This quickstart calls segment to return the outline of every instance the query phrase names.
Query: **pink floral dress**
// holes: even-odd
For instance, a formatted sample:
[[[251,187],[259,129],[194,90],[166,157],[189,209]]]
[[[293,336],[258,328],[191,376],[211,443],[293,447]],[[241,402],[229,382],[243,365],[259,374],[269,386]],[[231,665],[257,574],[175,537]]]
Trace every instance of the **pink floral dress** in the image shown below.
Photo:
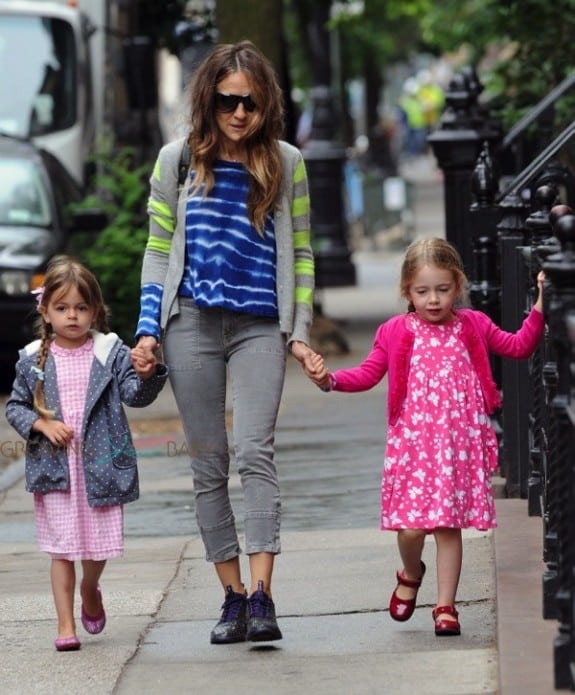
[[[407,317],[408,327],[415,335],[406,395],[398,421],[389,427],[382,482],[382,496],[381,529],[395,529],[474,528],[484,530],[496,527],[496,521],[491,476],[497,467],[498,449],[496,437],[486,411],[479,381],[466,348],[460,337],[462,326],[460,319],[444,325],[428,324],[413,313]]]
[[[70,474],[70,489],[66,491],[55,491],[44,494],[34,494],[37,536],[40,549],[49,553],[55,558],[71,560],[101,560],[121,556],[123,551],[123,510],[122,505],[93,508],[88,506],[81,454],[81,435],[88,382],[93,359],[93,339],[90,339],[79,348],[69,349],[60,347],[53,343],[49,349],[55,360],[60,403],[64,422],[74,429],[74,437],[68,447],[68,462]]]

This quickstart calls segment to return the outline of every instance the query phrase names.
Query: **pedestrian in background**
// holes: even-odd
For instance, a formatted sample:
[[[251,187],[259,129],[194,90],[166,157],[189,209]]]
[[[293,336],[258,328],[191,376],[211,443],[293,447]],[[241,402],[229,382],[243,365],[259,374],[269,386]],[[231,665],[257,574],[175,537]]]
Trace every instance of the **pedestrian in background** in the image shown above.
[[[404,83],[398,103],[400,117],[399,121],[403,132],[403,140],[402,147],[403,153],[409,160],[425,154],[427,133],[424,106],[418,94],[418,85],[415,78],[410,77]]]
[[[136,455],[122,403],[135,407],[144,407],[154,400],[168,378],[164,365],[149,362],[145,381],[134,372],[130,350],[115,334],[108,331],[107,312],[98,283],[90,271],[72,259],[60,256],[52,262],[46,274],[43,287],[37,292],[40,338],[22,349],[17,364],[14,385],[6,406],[6,415],[9,422],[26,441],[26,489],[33,493],[37,535],[40,549],[51,555],[51,583],[58,620],[58,635],[54,645],[59,652],[80,649],[74,618],[75,562],[81,561],[83,572],[80,590],[82,600],[81,621],[87,633],[98,634],[105,628],[106,616],[99,584],[107,559],[121,556],[123,551],[123,504],[137,499],[139,493]]]
[[[462,562],[462,529],[472,527],[483,531],[497,526],[491,478],[497,468],[498,444],[489,416],[500,404],[500,396],[492,377],[489,359],[490,352],[508,358],[526,358],[533,353],[543,334],[542,294],[543,274],[538,276],[539,296],[531,311],[516,334],[503,331],[483,312],[457,307],[463,305],[467,283],[459,253],[442,238],[416,240],[408,247],[401,270],[400,291],[409,304],[407,313],[392,318],[378,328],[371,352],[359,366],[329,373],[320,355],[314,358],[316,374],[311,379],[325,391],[359,392],[373,388],[388,373],[388,427],[381,496],[381,529],[397,531],[397,541],[404,568],[397,573],[397,585],[388,604],[392,619],[405,622],[412,616],[426,567],[421,558],[427,533],[435,535],[438,602],[432,611],[436,636],[461,634],[455,602]]]
[[[280,551],[280,494],[274,456],[274,437],[288,350],[306,367],[315,353],[308,347],[313,305],[314,265],[310,239],[310,205],[306,172],[301,151],[281,140],[283,129],[282,94],[271,64],[251,42],[218,45],[197,70],[191,84],[191,129],[188,137],[162,147],[151,179],[150,230],[143,263],[140,319],[137,330],[138,344],[152,357],[161,342],[191,456],[196,516],[208,561],[213,563],[225,595],[220,619],[209,637],[213,644],[281,639],[271,592],[274,558]],[[249,558],[249,587],[245,588],[240,567],[240,544],[228,488],[230,456],[226,426],[226,394],[229,372],[233,406],[232,444],[243,490],[245,550]],[[188,146],[192,160],[183,186],[178,187],[178,174]]]

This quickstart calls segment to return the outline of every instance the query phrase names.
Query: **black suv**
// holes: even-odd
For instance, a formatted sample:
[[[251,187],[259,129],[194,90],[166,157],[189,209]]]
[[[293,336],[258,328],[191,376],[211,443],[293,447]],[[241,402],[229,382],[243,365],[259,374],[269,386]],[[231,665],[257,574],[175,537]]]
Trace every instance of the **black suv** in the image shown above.
[[[73,253],[72,236],[76,232],[101,230],[107,223],[105,215],[97,211],[70,212],[70,204],[80,202],[84,196],[82,190],[60,162],[48,152],[38,148],[28,141],[0,134],[0,388],[5,389],[11,382],[18,350],[33,338],[33,326],[36,315],[36,303],[31,291],[42,284],[45,268],[51,257],[59,253]]]

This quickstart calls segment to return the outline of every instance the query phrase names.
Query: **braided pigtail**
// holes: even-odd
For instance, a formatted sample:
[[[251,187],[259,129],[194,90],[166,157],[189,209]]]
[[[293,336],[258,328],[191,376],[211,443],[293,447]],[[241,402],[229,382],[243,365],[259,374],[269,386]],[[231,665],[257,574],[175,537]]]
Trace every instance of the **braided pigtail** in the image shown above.
[[[50,419],[54,416],[54,412],[47,409],[45,400],[44,385],[44,368],[47,360],[50,344],[52,337],[52,325],[43,320],[41,328],[41,342],[36,366],[34,369],[38,375],[38,379],[34,391],[34,408],[44,418]]]

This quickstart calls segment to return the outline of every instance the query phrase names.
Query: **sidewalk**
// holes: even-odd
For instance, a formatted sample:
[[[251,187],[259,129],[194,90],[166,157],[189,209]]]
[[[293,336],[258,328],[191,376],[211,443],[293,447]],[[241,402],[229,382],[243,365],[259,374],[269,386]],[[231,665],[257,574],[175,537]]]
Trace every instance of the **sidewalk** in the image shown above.
[[[274,579],[274,596],[284,640],[269,644],[209,645],[209,631],[217,619],[222,597],[192,522],[177,535],[155,536],[151,516],[148,531],[127,536],[125,558],[108,564],[103,590],[109,624],[100,636],[88,636],[79,630],[83,645],[79,653],[57,654],[53,648],[55,621],[48,576],[49,561],[35,545],[31,496],[24,491],[18,462],[0,476],[0,642],[0,680],[2,691],[16,695],[73,695],[88,692],[105,695],[214,693],[218,695],[286,694],[401,695],[553,694],[552,646],[558,623],[541,619],[542,519],[528,517],[525,500],[498,500],[499,528],[494,532],[464,531],[464,564],[458,597],[462,634],[459,638],[435,638],[431,613],[435,598],[435,556],[433,540],[426,544],[424,558],[429,570],[420,591],[415,616],[406,624],[391,621],[386,604],[394,587],[398,559],[394,536],[377,529],[377,488],[384,443],[381,389],[345,401],[311,388],[297,364],[290,360],[278,428],[278,460],[296,435],[305,464],[320,479],[322,458],[348,446],[359,459],[375,451],[373,474],[373,524],[353,528],[344,518],[338,528],[319,529],[311,520],[320,501],[310,493],[308,524],[288,522],[296,499],[288,484],[284,503],[286,524]],[[358,287],[323,290],[323,313],[341,323],[351,347],[350,355],[329,357],[332,368],[356,364],[369,349],[376,325],[400,308],[396,279],[404,249],[383,243],[379,251],[357,252]],[[180,431],[172,393],[167,387],[153,406],[145,411],[128,410],[141,458],[142,500],[126,508],[127,519],[138,513],[146,520],[146,500],[175,489],[190,496],[191,476],[170,477],[175,462],[161,455],[166,439]],[[419,235],[441,234],[443,196],[438,178],[419,180],[416,222]],[[342,465],[352,471],[359,461],[351,459]],[[148,423],[152,412],[157,423]]]

